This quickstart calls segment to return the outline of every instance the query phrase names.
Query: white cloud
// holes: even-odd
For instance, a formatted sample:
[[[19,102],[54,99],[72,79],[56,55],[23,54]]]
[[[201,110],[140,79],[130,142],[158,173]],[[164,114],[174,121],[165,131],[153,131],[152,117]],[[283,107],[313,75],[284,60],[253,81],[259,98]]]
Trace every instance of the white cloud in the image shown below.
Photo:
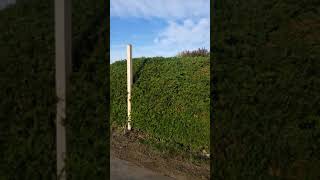
[[[210,36],[210,20],[207,18],[203,18],[197,21],[194,21],[190,19],[187,19],[181,24],[174,22],[169,22],[169,26],[168,26],[155,38],[154,42],[159,45],[164,47],[168,46],[173,47],[171,46],[183,47],[188,48],[196,46],[204,46],[208,47],[209,46]]]
[[[133,57],[139,57],[143,56],[147,57],[156,56],[173,56],[184,50],[192,50],[204,47],[210,49],[210,0],[111,0],[111,16],[130,18],[134,17],[139,18],[147,18],[145,19],[159,18],[167,22],[167,26],[158,30],[161,32],[156,35],[152,42],[146,43],[149,45],[139,46],[135,46],[133,43]],[[125,45],[111,47],[111,63],[116,60],[125,59],[126,57]]]
[[[203,18],[197,21],[189,19],[184,20],[181,24],[173,21],[170,21],[168,26],[159,33],[152,43],[148,45],[142,46],[135,46],[133,43],[133,57],[139,57],[143,56],[147,57],[156,56],[173,56],[180,52],[184,50],[193,50],[204,47],[210,50],[210,20],[207,18]],[[126,59],[125,45],[112,45],[111,48],[111,63],[117,60]]]
[[[178,19],[204,17],[204,16],[209,17],[210,11],[209,0],[111,0],[110,6],[111,16],[118,17],[126,17],[151,18],[174,19]]]

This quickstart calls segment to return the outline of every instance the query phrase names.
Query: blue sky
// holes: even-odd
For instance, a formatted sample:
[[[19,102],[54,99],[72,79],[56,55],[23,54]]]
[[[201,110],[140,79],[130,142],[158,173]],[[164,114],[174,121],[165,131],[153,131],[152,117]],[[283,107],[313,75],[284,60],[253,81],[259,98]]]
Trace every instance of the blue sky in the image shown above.
[[[210,0],[111,0],[110,25],[110,36],[111,63],[118,60],[126,59],[126,44],[131,43],[133,46],[133,57],[172,56],[183,50],[191,50],[203,47],[209,49],[210,45]]]

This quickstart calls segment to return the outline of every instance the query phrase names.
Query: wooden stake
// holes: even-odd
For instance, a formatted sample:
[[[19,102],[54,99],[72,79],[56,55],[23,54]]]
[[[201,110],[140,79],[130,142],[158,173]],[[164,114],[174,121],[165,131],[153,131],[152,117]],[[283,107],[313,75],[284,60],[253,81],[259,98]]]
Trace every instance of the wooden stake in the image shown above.
[[[58,100],[57,104],[56,125],[56,147],[57,169],[57,179],[66,180],[65,162],[66,154],[66,132],[64,124],[64,120],[66,119],[66,99],[67,91],[69,83],[69,76],[71,72],[71,9],[71,0],[55,0],[55,52],[56,50],[55,59],[56,63],[55,64],[56,71],[55,75],[56,79],[56,93]]]
[[[133,45],[129,44],[127,46],[127,83],[128,97],[127,102],[128,100],[128,127],[127,125],[128,130],[131,130],[131,93],[133,81],[132,70],[132,46]]]

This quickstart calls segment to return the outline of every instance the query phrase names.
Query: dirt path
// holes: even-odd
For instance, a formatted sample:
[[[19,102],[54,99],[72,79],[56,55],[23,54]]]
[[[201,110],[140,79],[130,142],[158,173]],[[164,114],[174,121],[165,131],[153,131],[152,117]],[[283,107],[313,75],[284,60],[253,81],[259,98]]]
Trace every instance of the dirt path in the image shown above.
[[[127,161],[121,160],[111,155],[110,163],[111,165],[110,174],[111,180],[125,180],[129,179],[134,180],[151,180],[149,179],[156,180],[174,180],[174,179],[167,176],[162,175],[158,173],[156,173],[148,169],[144,168],[138,166],[133,163]]]
[[[113,165],[117,166],[116,163],[112,159],[119,159],[127,161],[136,166],[148,169],[159,175],[160,174],[171,177],[175,179],[209,179],[210,173],[209,160],[202,162],[197,163],[191,162],[182,156],[170,156],[169,154],[165,154],[153,149],[149,145],[141,144],[139,140],[145,138],[143,134],[134,130],[126,133],[112,129],[111,145],[111,161],[115,164],[111,164],[111,170],[116,172],[117,167],[112,167]]]

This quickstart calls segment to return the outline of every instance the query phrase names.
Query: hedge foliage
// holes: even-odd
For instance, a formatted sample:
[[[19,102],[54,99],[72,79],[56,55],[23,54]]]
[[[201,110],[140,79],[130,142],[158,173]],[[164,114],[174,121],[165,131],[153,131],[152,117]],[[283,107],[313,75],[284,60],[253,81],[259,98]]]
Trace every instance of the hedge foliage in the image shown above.
[[[106,47],[108,40],[104,38],[107,37],[107,26],[103,26],[99,31],[99,38],[93,52],[90,57],[84,59],[78,72],[73,72],[71,84],[72,84],[68,107],[67,132],[69,157],[68,158],[68,169],[69,175],[68,179],[84,180],[89,179],[108,179],[109,175],[108,166],[109,168],[109,113],[109,104],[107,103],[109,100],[109,77],[108,79],[109,65],[107,58]]]
[[[133,59],[134,82],[132,93],[132,114],[133,128],[140,130],[157,139],[160,143],[167,144],[176,144],[195,151],[205,148],[208,152],[210,131],[209,122],[209,103],[210,99],[209,94],[209,57],[202,57],[166,58],[156,57],[154,58],[145,58]],[[120,61],[111,64],[110,80],[111,86],[111,123],[115,123],[118,125],[125,125],[127,120],[127,90],[126,67],[126,61]]]
[[[30,4],[22,4],[10,7],[0,12],[0,74],[0,96],[4,98],[0,102],[0,139],[1,137],[0,179],[54,179],[55,177],[55,140],[55,88],[54,61],[53,12],[52,6],[44,1],[30,1]]]
[[[30,0],[28,1],[20,1],[15,5],[0,11],[0,96],[5,98],[0,101],[0,147],[1,151],[0,164],[0,179],[56,179],[56,166],[55,125],[56,101],[55,89],[54,38],[54,0]],[[73,48],[77,48],[73,54],[77,54],[88,49],[81,49],[82,46],[77,46],[78,41],[85,42],[91,40],[78,38],[85,36],[82,34],[96,36],[97,31],[93,31],[91,25],[95,25],[95,28],[102,25],[102,19],[98,19],[105,11],[104,1],[100,0],[98,1],[82,0],[80,1],[73,1]],[[86,148],[75,149],[73,144],[68,145],[68,156],[72,157],[68,164],[75,169],[75,158],[82,160],[88,158],[87,154],[98,156],[104,161],[106,151],[106,141],[103,145],[101,141],[108,137],[106,132],[105,137],[98,133],[96,138],[99,145],[91,147],[90,151]],[[93,163],[95,170],[91,173],[95,174],[102,173],[102,168],[106,169],[105,165],[100,162],[92,161],[92,163],[82,168],[85,173],[88,169],[92,170]],[[92,52],[85,56],[77,56],[88,60],[89,64],[95,56],[88,58],[93,54]],[[89,106],[88,113],[92,112],[92,109],[96,109],[96,106]],[[78,112],[77,106],[73,107],[73,113]],[[82,68],[82,72],[88,74],[87,69]],[[74,58],[73,63],[82,65]],[[100,74],[100,79],[108,76]],[[100,62],[105,58],[99,55]],[[71,134],[80,135],[71,130]],[[70,174],[72,178],[79,174]],[[82,135],[93,135],[84,132]],[[84,146],[90,143],[83,141]],[[99,48],[105,48],[101,44]],[[100,71],[106,71],[103,67]],[[102,114],[98,118],[103,119]],[[106,128],[102,124],[100,128]],[[76,170],[71,173],[79,173]],[[73,143],[77,144],[77,140]],[[91,130],[89,127],[87,131]]]
[[[213,113],[213,138],[212,142],[213,152],[212,174],[214,179],[320,179],[320,153],[320,66],[319,29],[320,25],[319,16],[319,1],[288,0],[278,1],[274,0],[266,1],[251,0],[247,1],[233,0],[227,0],[213,2],[215,11],[212,18],[213,25],[211,31],[214,40],[211,49],[214,62],[212,67],[213,77],[212,83],[214,100]]]

